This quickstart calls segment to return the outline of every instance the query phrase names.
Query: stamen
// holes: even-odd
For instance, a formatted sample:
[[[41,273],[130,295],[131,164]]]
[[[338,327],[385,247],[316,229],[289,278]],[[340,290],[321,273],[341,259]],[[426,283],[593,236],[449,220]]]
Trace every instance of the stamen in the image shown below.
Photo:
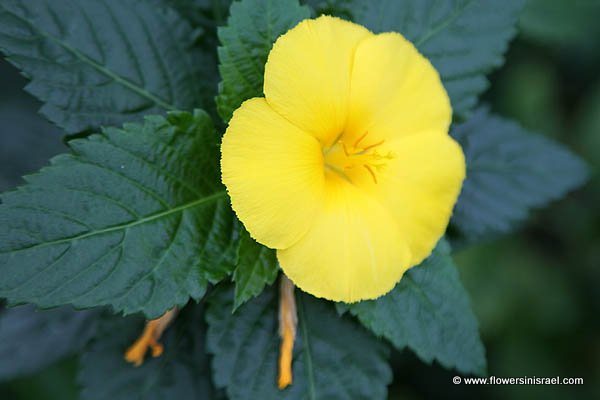
[[[292,370],[293,349],[296,332],[297,320],[297,316],[294,293],[294,285],[286,276],[282,274],[280,282],[280,297],[279,320],[279,334],[281,338],[279,361],[278,389],[282,390],[292,383],[293,379]]]
[[[364,147],[361,152],[364,152],[368,150],[378,146],[384,143],[385,141],[386,140],[381,140],[381,141],[371,145]]]
[[[141,336],[128,348],[125,354],[126,361],[132,363],[137,367],[143,364],[146,353],[149,347],[153,357],[159,357],[163,352],[164,348],[158,341],[164,332],[172,322],[177,315],[178,309],[175,308],[168,311],[162,316],[157,319],[148,321]]]
[[[361,141],[368,135],[368,131],[365,131],[365,133],[357,139],[355,143],[354,144],[354,148],[356,148]]]
[[[336,137],[333,141],[330,146],[330,148],[334,146],[334,145],[339,142],[344,133],[342,130]]]
[[[363,164],[363,165],[371,175],[372,178],[375,184],[378,184],[377,178],[375,173],[371,167],[367,164]]]
[[[350,155],[348,151],[345,143],[341,142],[342,143],[342,147],[344,152],[346,156],[347,157],[351,156]]]

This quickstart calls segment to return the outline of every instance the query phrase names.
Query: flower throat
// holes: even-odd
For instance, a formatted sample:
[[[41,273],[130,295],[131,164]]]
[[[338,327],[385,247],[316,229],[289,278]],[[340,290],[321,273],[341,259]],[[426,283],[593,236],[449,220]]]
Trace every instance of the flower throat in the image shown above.
[[[324,165],[326,169],[340,176],[349,182],[354,184],[359,175],[364,173],[368,174],[374,183],[378,183],[377,175],[385,168],[386,162],[394,158],[393,152],[381,153],[380,146],[384,144],[385,140],[376,141],[370,140],[368,130],[359,137],[352,141],[347,141],[342,133],[335,139],[332,145],[323,147]]]

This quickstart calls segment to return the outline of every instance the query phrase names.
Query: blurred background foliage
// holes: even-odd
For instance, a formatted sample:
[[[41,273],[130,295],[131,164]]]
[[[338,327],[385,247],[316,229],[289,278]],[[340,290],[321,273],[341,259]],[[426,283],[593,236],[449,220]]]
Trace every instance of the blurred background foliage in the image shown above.
[[[515,234],[457,252],[456,257],[465,284],[471,296],[487,349],[489,374],[500,377],[539,376],[584,377],[585,386],[478,386],[452,385],[451,379],[456,373],[436,365],[425,365],[409,352],[393,353],[394,382],[390,389],[390,399],[592,399],[600,393],[600,230],[600,34],[600,0],[531,0],[522,15],[519,34],[510,47],[505,65],[491,76],[491,86],[483,98],[497,113],[515,119],[528,129],[556,139],[566,144],[589,163],[593,176],[585,187],[533,215]],[[22,90],[27,81],[5,61],[0,62],[0,191],[6,191],[22,183],[21,176],[35,171],[47,163],[48,158],[65,150],[60,132],[36,113],[40,104]],[[67,359],[39,373],[0,385],[0,400],[77,399],[76,359]]]

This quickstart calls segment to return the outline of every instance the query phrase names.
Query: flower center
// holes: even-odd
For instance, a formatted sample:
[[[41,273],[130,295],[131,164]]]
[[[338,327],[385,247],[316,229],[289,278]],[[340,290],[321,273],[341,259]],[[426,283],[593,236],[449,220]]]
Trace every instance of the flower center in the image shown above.
[[[323,152],[325,164],[325,169],[334,173],[354,184],[360,174],[368,174],[374,183],[377,184],[378,180],[377,176],[385,166],[387,162],[395,156],[390,152],[383,154],[378,149],[384,142],[384,140],[378,141],[369,140],[369,134],[366,132],[356,139],[351,141],[346,140],[342,133],[331,146],[323,147]]]

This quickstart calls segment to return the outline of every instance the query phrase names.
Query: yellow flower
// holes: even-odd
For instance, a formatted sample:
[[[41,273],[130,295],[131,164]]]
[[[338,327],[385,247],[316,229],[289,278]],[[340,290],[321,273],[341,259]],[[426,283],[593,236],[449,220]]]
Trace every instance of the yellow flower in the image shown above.
[[[222,179],[228,190],[234,211],[255,240],[277,251],[278,260],[284,272],[299,288],[318,297],[347,302],[376,298],[390,291],[408,268],[421,262],[431,251],[444,232],[465,175],[465,163],[461,148],[447,135],[452,113],[450,103],[437,72],[415,47],[398,33],[373,34],[362,26],[333,17],[324,16],[304,21],[277,39],[269,55],[264,76],[264,98],[251,98],[235,111],[222,142]]]

